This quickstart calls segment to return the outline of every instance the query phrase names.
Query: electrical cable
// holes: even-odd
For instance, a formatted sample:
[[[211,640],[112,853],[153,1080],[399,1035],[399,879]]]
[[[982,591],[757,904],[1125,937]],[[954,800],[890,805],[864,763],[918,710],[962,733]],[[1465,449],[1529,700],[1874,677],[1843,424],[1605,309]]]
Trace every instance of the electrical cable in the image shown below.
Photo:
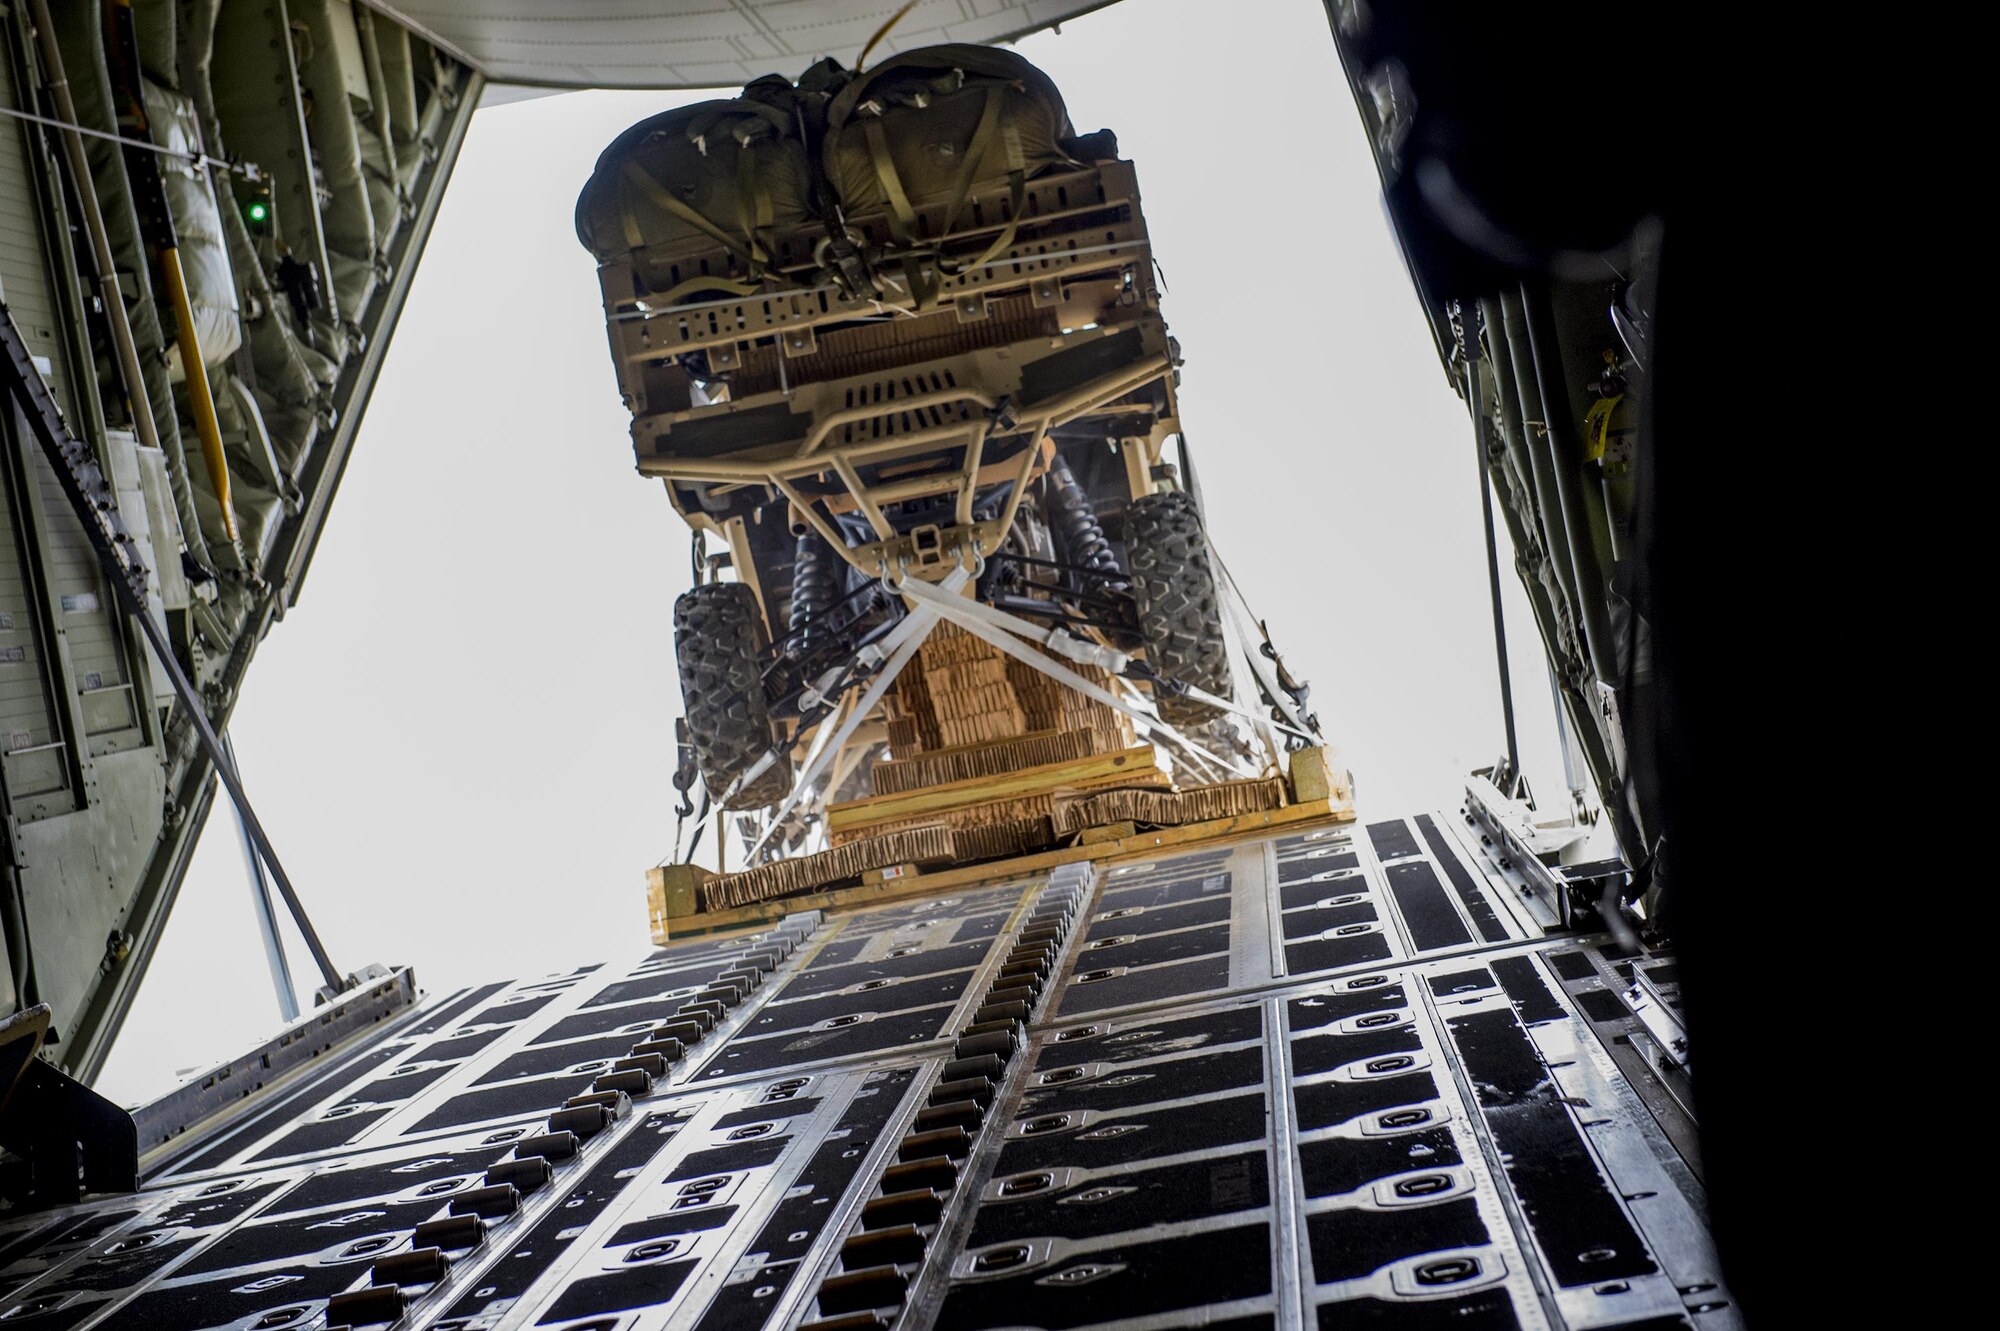
[[[150,142],[94,129],[78,124],[9,107],[0,106],[0,115],[14,118],[115,143],[122,147],[150,152],[187,161],[195,165],[220,170],[255,181],[263,181],[262,173],[244,164],[233,163],[201,153],[172,149]]]

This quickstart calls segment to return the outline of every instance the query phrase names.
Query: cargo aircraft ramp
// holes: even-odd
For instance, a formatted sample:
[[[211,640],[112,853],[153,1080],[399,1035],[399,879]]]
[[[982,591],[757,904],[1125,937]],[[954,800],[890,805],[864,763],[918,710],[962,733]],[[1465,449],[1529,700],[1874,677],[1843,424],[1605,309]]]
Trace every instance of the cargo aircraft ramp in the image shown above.
[[[1483,852],[1477,812],[1455,810],[1073,863],[876,906],[785,912],[763,928],[671,942],[639,960],[411,1000],[407,972],[381,981],[363,1034],[248,1101],[231,1088],[256,1057],[138,1115],[148,1176],[142,1189],[0,1226],[0,1316],[39,1328],[561,1327],[573,1331],[933,1328],[1715,1328],[1741,1325],[1706,1240],[1691,1141],[1673,959],[1593,934],[1546,935],[1524,885]]]
[[[1084,134],[1006,41],[1100,7],[1097,0],[605,0],[577,13],[520,0],[0,1],[0,815],[0,1326],[38,1331],[512,1331],[1272,1331],[1743,1326],[1755,1097],[1777,1066],[1732,1044],[1730,994],[1769,997],[1772,969],[1725,964],[1760,941],[1690,772],[1723,728],[1683,692],[1701,632],[1664,560],[1658,428],[1662,220],[1645,22],[1593,13],[1584,52],[1631,82],[1616,170],[1551,188],[1544,147],[1603,132],[1570,96],[1575,36],[1556,18],[1327,0],[1326,13],[1440,365],[1469,412],[1508,744],[1448,805],[1407,817],[1365,807],[1258,615],[1208,543],[1136,174],[1107,130]],[[576,87],[734,88],[727,114],[645,120],[605,154],[595,208],[581,210],[637,461],[694,529],[695,587],[674,614],[686,714],[676,770],[689,839],[646,877],[653,951],[563,973],[428,994],[410,967],[336,965],[252,806],[227,727],[258,644],[296,604],[458,152],[481,100]],[[90,1089],[138,992],[219,789],[239,823],[276,975],[284,910],[324,984],[278,1036],[128,1113]],[[1538,806],[1521,775],[1500,603],[1503,531],[1548,665],[1570,790]],[[775,198],[757,162],[795,165],[799,190]]]

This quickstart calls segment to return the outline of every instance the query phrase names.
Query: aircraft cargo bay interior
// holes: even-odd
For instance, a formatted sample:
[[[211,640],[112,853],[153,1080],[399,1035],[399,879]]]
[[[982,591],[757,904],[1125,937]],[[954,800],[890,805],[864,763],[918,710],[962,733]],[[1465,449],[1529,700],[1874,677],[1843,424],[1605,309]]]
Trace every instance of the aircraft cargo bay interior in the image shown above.
[[[1696,779],[1750,738],[1700,701],[1736,590],[1692,575],[1687,426],[1701,397],[1692,238],[1714,192],[1678,168],[1666,21],[1647,10],[1521,13],[1358,0],[821,0],[604,0],[0,0],[0,812],[0,1324],[41,1330],[1168,1331],[1172,1328],[1726,1328],[1780,1323],[1795,1296],[1758,1243],[1757,1108],[1781,1074],[1745,1020],[1769,990],[1720,904],[1742,870]],[[1610,60],[1632,95],[1607,122],[1574,80]]]

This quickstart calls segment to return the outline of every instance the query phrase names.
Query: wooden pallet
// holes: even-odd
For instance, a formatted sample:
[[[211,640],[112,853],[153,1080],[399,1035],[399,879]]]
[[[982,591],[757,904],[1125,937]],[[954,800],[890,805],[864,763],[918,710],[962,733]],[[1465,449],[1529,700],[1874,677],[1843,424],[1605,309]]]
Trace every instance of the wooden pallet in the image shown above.
[[[736,908],[678,913],[668,909],[654,910],[653,941],[662,946],[673,938],[761,927],[794,911],[833,910],[936,895],[1040,873],[1062,865],[1087,861],[1109,862],[1268,835],[1278,830],[1301,831],[1316,825],[1352,822],[1355,816],[1351,804],[1317,800],[1239,817],[1153,830],[1140,830],[1113,839],[1067,845],[984,863],[945,866],[871,883],[828,887],[800,895],[767,900]]]
[[[660,944],[675,936],[754,926],[792,911],[874,903],[941,892],[1085,860],[1109,860],[1179,847],[1222,842],[1284,828],[1354,819],[1350,782],[1325,749],[1309,748],[1290,754],[1287,777],[1223,783],[1176,792],[1155,789],[1061,790],[1048,796],[1061,815],[1023,817],[952,828],[936,824],[862,838],[829,851],[721,877],[691,864],[656,868],[648,874],[652,936]]]

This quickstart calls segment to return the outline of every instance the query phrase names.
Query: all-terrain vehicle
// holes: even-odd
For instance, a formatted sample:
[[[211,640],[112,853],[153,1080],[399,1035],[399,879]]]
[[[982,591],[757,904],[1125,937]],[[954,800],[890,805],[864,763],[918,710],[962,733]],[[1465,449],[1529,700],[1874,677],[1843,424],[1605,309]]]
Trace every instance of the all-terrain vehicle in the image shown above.
[[[766,76],[730,99],[668,111],[637,124],[607,147],[577,204],[578,235],[597,258],[612,350],[641,474],[658,477],[697,535],[697,585],[676,604],[674,625],[690,743],[709,794],[724,808],[765,808],[789,792],[795,745],[867,667],[866,650],[908,612],[892,583],[967,569],[979,600],[1132,654],[1163,721],[1185,727],[1209,720],[1231,688],[1216,583],[1199,514],[1162,448],[1176,436],[1177,347],[1163,322],[1134,171],[1109,131],[1076,135],[1054,83],[1017,54],[978,46],[938,46],[900,54],[861,74],[824,61],[797,80]],[[709,557],[704,532],[727,547]]]

